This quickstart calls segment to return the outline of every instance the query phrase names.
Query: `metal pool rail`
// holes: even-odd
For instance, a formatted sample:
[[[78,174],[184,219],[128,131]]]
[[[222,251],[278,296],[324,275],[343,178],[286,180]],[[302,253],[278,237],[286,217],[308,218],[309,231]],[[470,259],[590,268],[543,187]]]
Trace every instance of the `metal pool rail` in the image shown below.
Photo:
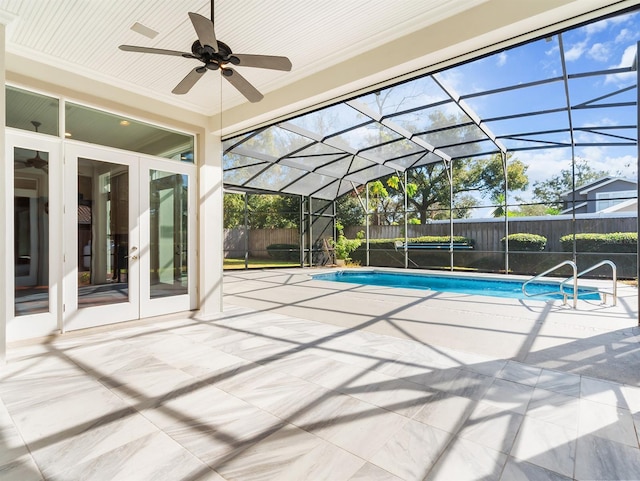
[[[560,293],[563,297],[563,304],[567,304],[569,293],[564,290],[567,283],[571,282],[572,287],[573,309],[577,308],[578,290],[578,278],[604,265],[609,265],[612,269],[613,288],[611,292],[614,307],[617,303],[617,269],[614,263],[609,260],[604,260],[578,273],[577,266],[573,261],[568,260],[560,263],[524,282],[522,286],[522,291],[525,296],[530,297]],[[570,265],[573,271],[573,275],[558,283],[558,289],[551,291],[539,293],[529,293],[526,289],[527,285],[566,265]],[[606,295],[609,293],[600,289],[595,290],[603,295],[603,303],[606,303]]]

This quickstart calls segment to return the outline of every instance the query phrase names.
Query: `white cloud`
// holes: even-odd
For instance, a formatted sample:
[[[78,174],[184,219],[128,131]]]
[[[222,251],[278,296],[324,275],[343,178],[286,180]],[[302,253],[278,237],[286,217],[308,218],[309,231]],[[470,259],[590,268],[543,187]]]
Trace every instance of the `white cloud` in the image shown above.
[[[596,43],[591,46],[588,52],[589,57],[593,58],[593,59],[601,62],[605,62],[609,60],[610,50],[605,44],[601,43]]]
[[[497,57],[497,63],[496,61],[497,66],[501,67],[505,65],[507,61],[507,56],[506,52],[500,52]]]
[[[627,47],[622,55],[621,61],[617,65],[611,66],[615,68],[620,68],[627,67],[631,66],[635,60],[636,54],[637,45],[632,45]],[[617,74],[611,75],[607,75],[605,79],[605,84],[609,84],[612,83],[617,84],[621,84],[629,82],[635,80],[636,76],[636,72],[631,72],[627,73]]]
[[[585,30],[589,36],[602,31],[605,30],[610,23],[610,20],[606,19],[593,23],[589,24],[585,26]]]
[[[596,165],[601,165],[605,157],[605,153],[606,149],[600,146],[591,146],[587,147],[583,147],[579,148],[576,155],[577,157],[586,159],[592,167],[596,170],[609,170],[605,168],[596,167]]]
[[[617,43],[624,43],[635,40],[635,35],[629,29],[625,28],[619,32],[615,39],[616,44]]]
[[[587,45],[587,41],[586,40],[575,44],[569,49],[565,51],[565,61],[574,61],[579,59],[584,53]]]
[[[533,183],[537,181],[543,181],[560,172],[560,170],[569,168],[571,164],[570,159],[571,153],[570,149],[550,149],[546,150],[527,152],[519,152],[515,153],[515,157],[528,165],[527,173],[530,183],[530,190],[533,186]]]
[[[612,119],[608,117],[602,117],[601,119],[596,122],[590,121],[585,121],[581,126],[586,127],[590,127],[611,126],[615,126],[619,125],[619,121],[617,120]]]
[[[458,69],[453,68],[434,74],[434,77],[449,87],[459,91],[459,87],[464,86],[467,79],[463,78],[462,73],[458,71]]]
[[[559,174],[561,170],[571,169],[571,149],[550,149],[546,150],[528,152],[524,151],[515,153],[514,157],[525,163],[529,167],[526,172],[529,179],[529,186],[526,194],[518,193],[527,199],[531,194],[534,183],[544,181]],[[615,155],[610,149],[603,147],[583,147],[576,150],[576,158],[586,159],[593,170],[607,172],[613,175],[636,179],[637,161],[635,155],[629,154]]]
[[[605,171],[611,175],[636,179],[637,163],[636,157],[632,155],[611,155],[610,149],[602,147],[586,147],[578,149],[577,157],[586,159],[591,168],[596,171]]]
[[[614,25],[624,23],[628,21],[634,17],[638,13],[629,13],[631,14],[622,15],[610,18],[609,21]]]

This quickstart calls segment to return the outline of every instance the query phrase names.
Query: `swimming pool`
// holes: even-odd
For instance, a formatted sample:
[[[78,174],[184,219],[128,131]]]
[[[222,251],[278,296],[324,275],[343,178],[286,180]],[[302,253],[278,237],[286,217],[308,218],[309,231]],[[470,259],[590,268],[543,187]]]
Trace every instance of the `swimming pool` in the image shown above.
[[[372,270],[360,271],[354,270],[314,275],[312,279],[380,286],[410,288],[496,297],[541,300],[558,300],[564,298],[559,294],[546,294],[527,297],[522,292],[523,281],[508,279],[503,280],[494,278],[477,277],[389,272],[384,272]],[[550,282],[535,282],[527,285],[527,292],[534,294],[540,294],[558,289],[558,284]],[[587,288],[578,288],[579,299],[600,300],[600,296],[595,290]],[[569,285],[564,291],[569,295],[573,295],[573,290]]]

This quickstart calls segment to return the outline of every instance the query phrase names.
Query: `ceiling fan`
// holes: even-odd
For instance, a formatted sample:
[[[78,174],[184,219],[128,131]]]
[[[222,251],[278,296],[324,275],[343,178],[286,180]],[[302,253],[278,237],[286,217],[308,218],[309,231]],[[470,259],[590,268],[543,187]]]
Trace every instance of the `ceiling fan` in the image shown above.
[[[14,164],[16,169],[36,168],[48,173],[48,161],[41,158],[39,151],[36,151],[35,157],[29,158],[25,160],[15,160]],[[31,124],[34,126],[36,134],[42,122],[35,121],[31,121]]]
[[[176,86],[171,92],[175,94],[186,94],[191,89],[207,70],[220,70],[224,78],[251,102],[258,102],[264,97],[257,89],[235,70],[230,66],[252,67],[285,71],[290,71],[293,66],[287,57],[278,56],[243,54],[233,53],[230,47],[223,42],[217,40],[214,29],[213,0],[211,6],[211,20],[199,14],[190,12],[188,14],[198,38],[191,46],[191,53],[179,51],[128,45],[119,45],[120,50],[135,52],[175,56],[198,60],[203,64],[196,67],[187,74]]]

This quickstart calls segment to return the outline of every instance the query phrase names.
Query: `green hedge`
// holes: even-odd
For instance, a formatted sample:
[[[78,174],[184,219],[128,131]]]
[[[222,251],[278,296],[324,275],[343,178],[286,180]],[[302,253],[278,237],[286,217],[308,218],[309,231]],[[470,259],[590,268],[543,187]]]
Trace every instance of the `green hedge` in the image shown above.
[[[369,241],[371,265],[381,267],[404,267],[404,254],[401,248],[396,253],[395,242],[398,241],[404,242],[404,238],[395,238],[393,239],[372,239]],[[417,249],[409,251],[411,258],[420,265],[427,267],[429,266],[433,267],[433,263],[439,264],[448,263],[449,255],[448,250],[430,250]],[[446,243],[450,242],[450,236],[421,236],[421,237],[408,238],[408,242],[423,242],[428,243],[439,242]],[[366,261],[366,243],[364,243],[350,255],[352,260],[365,265]],[[474,245],[474,240],[463,236],[453,236],[453,242],[464,242]]]
[[[596,252],[619,253],[635,253],[637,250],[637,232],[617,232],[608,234],[592,233],[586,233],[576,234],[576,252]],[[566,235],[559,238],[564,252],[571,252],[573,248],[573,235]]]
[[[296,244],[272,244],[267,246],[267,250],[270,256],[275,259],[279,260],[288,261],[296,261],[300,259],[300,247]]]
[[[547,238],[541,235],[526,233],[515,233],[507,236],[508,238],[510,251],[542,251],[545,249],[547,242]],[[502,248],[505,249],[505,236],[501,240]]]
[[[410,238],[409,237],[408,242],[413,243],[425,242],[426,243],[450,243],[450,236],[420,236],[422,237]],[[474,240],[463,236],[453,236],[453,242],[460,243],[467,243],[471,245],[475,244]],[[404,239],[393,239],[396,240],[404,241]]]
[[[399,241],[404,243],[404,238],[395,238],[393,239],[372,239],[369,241],[370,249],[395,249],[395,242]],[[450,236],[421,236],[407,239],[409,243],[417,243],[421,242],[428,243],[450,243]],[[475,245],[475,240],[461,236],[453,236],[453,241],[457,243],[467,243],[471,245]],[[366,246],[364,242],[359,249],[364,250]]]

